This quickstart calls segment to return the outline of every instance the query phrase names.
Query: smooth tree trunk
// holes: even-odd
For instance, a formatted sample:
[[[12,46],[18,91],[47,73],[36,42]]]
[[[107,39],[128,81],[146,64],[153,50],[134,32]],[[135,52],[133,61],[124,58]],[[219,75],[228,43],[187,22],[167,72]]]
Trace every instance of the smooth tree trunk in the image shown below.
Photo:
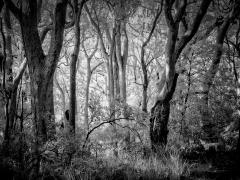
[[[183,49],[196,33],[205,14],[211,2],[212,1],[206,0],[202,0],[201,4],[193,21],[191,25],[182,36],[178,40],[179,26],[180,22],[183,17],[186,10],[187,4],[186,0],[182,1],[177,8],[175,15],[173,16],[171,9],[172,9],[173,4],[167,0],[165,0],[164,4],[164,8],[165,18],[167,23],[168,29],[168,33],[166,49],[166,60],[165,67],[157,84],[158,93],[155,99],[155,103],[151,110],[150,125],[150,137],[153,151],[156,152],[159,146],[165,147],[167,143],[168,128],[168,124],[170,109],[170,102],[173,96],[176,86],[177,82],[178,74],[175,69],[175,65]]]
[[[79,8],[78,2],[79,1],[75,0],[73,2],[74,9],[73,9],[75,23],[74,21],[74,47],[73,52],[71,56],[70,71],[70,95],[69,106],[70,120],[69,118],[70,126],[70,131],[71,135],[75,135],[76,117],[76,110],[77,106],[76,97],[76,80],[77,64],[80,47],[80,18],[83,6],[85,2],[85,0],[82,0]]]
[[[108,70],[109,92],[109,104],[110,114],[110,118],[113,119],[115,118],[115,97],[116,97],[114,89],[115,89],[114,74],[115,52],[115,28],[113,28],[112,32],[112,36],[111,47],[107,65],[108,65]]]
[[[126,31],[126,24],[118,20],[115,20],[116,28],[116,56],[118,64],[119,70],[119,76],[120,94],[120,99],[124,106],[126,105],[127,96],[126,87],[126,68],[128,56],[128,39]],[[123,30],[124,35],[123,50],[123,55],[122,52],[122,42],[121,38],[122,34],[121,30]]]
[[[76,119],[75,121],[76,115],[76,65],[78,57],[80,41],[80,29],[79,25],[75,25],[75,39],[74,37],[75,42],[74,51],[72,55],[70,66],[70,98],[69,102],[70,118],[70,130],[69,130],[74,136],[75,132],[75,127]]]
[[[3,22],[1,18],[0,21],[0,33],[1,37],[0,52],[0,82],[1,80],[0,85],[0,119],[2,122],[6,121],[5,125],[5,129],[9,130],[9,122],[5,115],[6,114],[5,111],[6,100],[5,93],[5,87],[6,89],[5,80],[6,79],[5,76],[6,72],[5,68],[6,56],[6,40],[3,28]],[[5,130],[5,135],[6,134],[9,134],[6,132]],[[6,137],[4,134],[4,138],[6,138]]]
[[[148,89],[149,81],[148,76],[147,65],[144,59],[144,56],[145,52],[144,48],[147,44],[147,40],[142,46],[141,51],[141,66],[143,75],[142,94],[142,111],[147,113],[147,105]]]
[[[78,57],[80,46],[80,28],[79,24],[80,18],[80,13],[78,16],[78,9],[79,8],[75,7],[76,8],[74,13],[75,15],[74,34],[74,48],[73,52],[71,56],[70,71],[70,96],[69,103],[70,121],[70,128],[69,130],[72,135],[76,134],[75,133],[75,130],[76,106],[76,68]],[[75,3],[74,6],[77,6]]]
[[[115,100],[118,101],[119,101],[120,97],[120,92],[119,77],[119,69],[118,65],[115,50],[113,60],[113,71],[114,81],[113,79],[114,85],[114,90]]]
[[[88,115],[89,99],[89,89],[91,78],[91,71],[90,60],[87,60],[87,75],[85,95],[85,102],[84,117],[85,129],[87,133],[89,130],[89,124],[88,119],[89,119]]]

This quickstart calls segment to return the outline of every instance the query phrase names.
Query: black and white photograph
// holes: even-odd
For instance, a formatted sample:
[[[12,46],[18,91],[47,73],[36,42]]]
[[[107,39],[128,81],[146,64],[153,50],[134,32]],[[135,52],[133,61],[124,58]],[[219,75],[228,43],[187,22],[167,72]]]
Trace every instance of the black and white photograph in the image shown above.
[[[0,180],[240,180],[240,29],[240,0],[0,0]]]

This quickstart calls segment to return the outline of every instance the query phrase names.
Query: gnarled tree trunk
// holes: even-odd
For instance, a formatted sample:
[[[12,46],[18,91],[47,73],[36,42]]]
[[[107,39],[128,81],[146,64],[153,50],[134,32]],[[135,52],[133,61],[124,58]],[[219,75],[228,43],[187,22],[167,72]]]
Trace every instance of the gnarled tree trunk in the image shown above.
[[[200,7],[191,25],[186,31],[186,33],[182,35],[180,39],[178,39],[179,27],[180,22],[184,18],[184,14],[186,10],[187,4],[187,0],[180,1],[176,10],[174,17],[173,18],[172,9],[173,3],[167,0],[165,0],[164,5],[165,18],[168,26],[168,39],[166,47],[166,60],[165,67],[160,79],[157,83],[158,88],[158,92],[155,103],[151,110],[150,125],[150,137],[153,151],[157,151],[157,146],[162,146],[164,147],[167,143],[168,128],[168,124],[170,109],[170,101],[174,93],[176,86],[178,75],[175,71],[175,65],[183,49],[196,33],[205,14],[211,1],[207,0],[202,0]]]
[[[42,43],[39,34],[38,29],[39,15],[37,10],[39,7],[38,0],[31,0],[22,2],[22,8],[18,9],[13,3],[12,1],[5,1],[5,2],[9,8],[19,21],[21,26],[23,42],[29,69],[30,80],[31,90],[31,101],[32,109],[35,140],[34,153],[34,160],[32,170],[30,177],[32,179],[36,179],[37,175],[38,176],[40,164],[40,158],[39,151],[41,146],[49,139],[54,137],[55,128],[54,123],[53,90],[53,77],[57,64],[62,45],[67,3],[67,0],[57,0],[56,5],[54,11],[54,17],[51,28],[51,38],[49,50],[47,55],[44,54],[41,44]]]

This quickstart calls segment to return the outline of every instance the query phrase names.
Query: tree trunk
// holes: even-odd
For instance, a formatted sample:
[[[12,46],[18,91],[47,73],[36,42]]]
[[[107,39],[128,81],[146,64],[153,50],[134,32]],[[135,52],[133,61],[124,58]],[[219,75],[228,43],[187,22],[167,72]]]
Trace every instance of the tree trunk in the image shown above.
[[[89,130],[89,124],[88,119],[89,119],[88,115],[89,99],[89,89],[91,78],[91,70],[90,61],[91,60],[87,59],[87,80],[86,84],[85,97],[85,105],[84,114],[84,118],[85,128],[84,128],[86,131],[87,133]]]
[[[76,65],[78,57],[80,45],[80,34],[79,19],[76,15],[75,17],[75,27],[74,25],[75,31],[75,39],[74,37],[75,43],[74,48],[71,59],[70,70],[70,99],[69,103],[70,117],[70,130],[71,134],[75,135],[75,126],[76,108]]]
[[[22,18],[15,14],[20,22],[22,31],[23,42],[29,69],[31,92],[31,103],[33,118],[32,116],[33,121],[35,141],[34,150],[34,160],[32,170],[30,177],[32,179],[36,179],[37,175],[38,176],[40,164],[40,157],[39,150],[44,144],[48,139],[53,138],[55,130],[54,121],[53,93],[53,78],[54,72],[56,68],[63,41],[63,34],[64,30],[67,2],[66,0],[57,0],[54,12],[53,28],[51,32],[51,37],[50,46],[48,51],[48,55],[44,56],[43,50],[41,46],[41,42],[38,31],[37,13],[36,11],[37,5],[37,1],[31,1],[30,9],[24,9],[23,7],[21,14]],[[16,10],[11,12],[16,13]]]
[[[142,105],[142,111],[147,113],[148,112],[147,107],[147,100],[148,86],[148,82],[147,84],[145,80],[145,83],[143,85],[142,96],[143,100]]]
[[[165,147],[167,143],[168,128],[168,124],[170,109],[170,101],[176,88],[178,74],[175,74],[175,62],[176,62],[175,58],[174,49],[177,38],[178,29],[173,29],[175,30],[169,30],[168,35],[168,39],[166,47],[166,61],[165,68],[159,81],[157,84],[158,86],[158,95],[156,99],[156,103],[155,104],[151,110],[150,125],[150,137],[153,151],[156,152],[158,147]]]
[[[108,60],[108,63],[109,67],[108,65],[109,72],[108,77],[109,75],[109,101],[110,99],[109,103],[110,113],[110,118],[113,119],[115,118],[115,99],[116,95],[115,97],[114,84],[115,86],[114,77],[114,66],[115,60],[114,62],[115,58],[115,26],[112,31],[112,37],[110,53]]]
[[[57,79],[57,75],[55,73],[54,79],[55,77],[55,83],[57,87],[60,92],[62,100],[62,111],[63,119],[67,119],[65,118],[66,104],[66,100],[65,93],[63,89],[60,85]],[[63,124],[64,122],[64,127],[66,127],[66,123],[64,120]]]
[[[6,38],[6,61],[5,65],[6,73],[6,87],[5,91],[7,99],[6,108],[6,126],[5,133],[6,149],[7,147],[10,142],[12,133],[13,133],[14,126],[17,113],[17,94],[18,86],[22,77],[24,71],[26,67],[26,61],[24,60],[21,65],[19,69],[19,71],[15,78],[13,78],[13,72],[12,68],[13,64],[12,41],[12,28],[10,20],[10,16],[9,9],[5,5],[4,12],[5,31],[7,35]]]
[[[3,13],[5,29],[6,37],[6,45],[5,43],[6,51],[6,60],[4,64],[5,73],[6,73],[4,78],[5,80],[6,89],[5,87],[6,98],[7,102],[5,106],[6,112],[5,117],[6,115],[6,120],[5,137],[6,145],[10,144],[9,143],[9,142],[11,135],[12,130],[16,113],[16,102],[17,90],[12,89],[13,85],[13,72],[12,67],[13,63],[12,44],[12,28],[10,20],[10,15],[9,10],[5,5],[4,8]],[[9,148],[6,146],[7,150]]]
[[[70,121],[70,131],[72,135],[75,135],[75,129],[76,119],[75,121],[76,115],[76,76],[77,66],[76,68],[79,53],[80,47],[80,27],[79,22],[80,24],[80,18],[83,6],[83,4],[86,2],[83,0],[81,2],[80,7],[78,7],[78,1],[76,0],[74,0],[74,20],[75,18],[74,27],[74,48],[73,52],[71,56],[70,73],[70,98],[69,103]]]
[[[126,26],[124,23],[124,27],[123,27],[125,35],[125,39],[123,48],[123,55],[120,53],[122,52],[121,49],[122,44],[121,37],[121,21],[115,20],[116,28],[116,54],[119,70],[119,76],[120,94],[121,102],[122,102],[124,106],[126,103],[126,67],[128,52],[128,40],[126,32]]]
[[[126,103],[126,96],[127,98],[126,91],[126,67],[122,66],[120,66],[119,71],[119,75],[120,93],[121,101],[123,104],[124,106]]]
[[[157,151],[157,146],[163,146],[167,145],[168,123],[170,108],[170,101],[173,95],[176,88],[178,73],[175,72],[175,65],[183,49],[196,33],[200,25],[201,21],[206,13],[211,1],[207,0],[202,0],[201,4],[199,8],[191,26],[188,30],[187,35],[186,33],[177,41],[179,30],[179,24],[186,10],[187,2],[186,0],[182,1],[177,8],[175,16],[173,18],[172,12],[172,8],[173,4],[169,1],[165,0],[164,5],[164,10],[166,22],[168,26],[168,33],[166,49],[166,59],[165,68],[160,79],[157,83],[158,92],[155,103],[151,110],[150,125],[150,137],[153,151]]]
[[[115,99],[116,101],[120,100],[120,92],[119,77],[119,69],[116,57],[116,51],[114,51],[113,68],[114,84],[114,91]]]
[[[65,23],[67,0],[57,0],[56,5],[54,11],[54,18],[52,23],[50,44],[47,57],[45,56],[41,45],[41,41],[39,36],[38,27],[39,15],[37,10],[39,5],[37,1],[33,0],[34,1],[23,1],[23,8],[20,9],[16,7],[12,1],[5,1],[8,7],[20,23],[22,34],[23,43],[29,69],[30,80],[31,90],[31,104],[32,110],[33,128],[35,139],[34,150],[34,161],[31,174],[29,179],[34,179],[38,176],[40,163],[40,157],[39,150],[49,138],[53,137],[52,131],[53,133],[55,130],[54,122],[53,91],[53,78],[54,72],[56,68],[63,41],[63,35]]]
[[[155,152],[157,152],[158,147],[165,147],[167,143],[168,128],[168,124],[170,109],[170,101],[176,88],[178,76],[178,74],[176,73],[173,80],[171,90],[166,94],[165,95],[163,99],[156,102],[155,106],[151,109],[150,126],[150,135],[152,150]]]
[[[144,60],[144,46],[142,46],[141,53],[141,66],[143,74],[143,83],[142,87],[143,85],[142,89],[143,87],[142,94],[142,110],[143,112],[147,112],[147,95],[148,85],[149,83],[148,78],[147,67]]]

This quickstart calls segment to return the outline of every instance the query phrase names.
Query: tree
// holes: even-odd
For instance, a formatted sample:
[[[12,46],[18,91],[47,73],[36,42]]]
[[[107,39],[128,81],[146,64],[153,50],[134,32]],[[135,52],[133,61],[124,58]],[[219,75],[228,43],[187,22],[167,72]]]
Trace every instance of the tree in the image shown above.
[[[158,94],[154,105],[151,110],[150,125],[150,136],[153,150],[156,151],[156,147],[160,146],[164,146],[167,144],[168,126],[168,122],[170,110],[170,102],[173,96],[177,83],[178,74],[176,71],[175,65],[183,49],[196,33],[200,25],[203,18],[206,13],[211,1],[207,0],[202,0],[200,6],[194,19],[191,25],[184,26],[185,30],[184,34],[179,34],[180,25],[184,25],[186,21],[185,17],[187,5],[187,0],[181,1],[169,1],[165,0],[164,3],[164,9],[165,17],[168,28],[168,35],[166,49],[166,59],[165,68],[159,81]],[[175,15],[172,14],[172,9],[174,3],[175,5]]]
[[[35,158],[31,178],[34,179],[38,175],[40,164],[39,149],[48,139],[53,138],[55,130],[54,121],[53,89],[53,77],[57,64],[62,45],[67,5],[67,0],[57,0],[55,5],[54,14],[54,18],[51,24],[45,28],[51,29],[51,35],[50,46],[47,55],[44,54],[42,46],[41,38],[38,31],[38,24],[41,19],[39,8],[41,7],[41,1],[33,0],[23,1],[20,9],[11,1],[5,1],[7,6],[18,20],[20,24],[22,33],[22,37],[28,65],[29,69],[29,73],[31,81],[31,95],[32,93],[31,101],[34,129],[36,141],[34,149],[34,156]]]
[[[148,44],[150,41],[156,27],[157,23],[158,20],[161,14],[162,10],[162,3],[160,9],[158,8],[156,16],[155,15],[151,30],[147,38],[143,43],[141,47],[140,58],[141,65],[143,76],[143,82],[142,87],[143,85],[142,96],[143,100],[142,101],[142,111],[147,112],[147,93],[149,82],[147,66],[150,64],[148,63],[146,63],[145,60],[145,48]]]
[[[69,103],[70,119],[70,131],[74,136],[75,132],[75,125],[76,107],[76,68],[78,56],[80,48],[80,24],[79,26],[81,14],[83,6],[85,2],[85,0],[82,0],[79,7],[78,2],[78,0],[74,0],[72,7],[73,5],[74,23],[74,48],[73,52],[71,56],[70,71],[70,99]]]
[[[6,121],[5,136],[6,146],[9,143],[11,135],[14,129],[14,124],[16,120],[17,114],[17,92],[19,83],[26,68],[27,64],[26,60],[23,60],[23,61],[19,69],[19,71],[16,77],[13,77],[13,64],[14,58],[13,60],[12,40],[13,32],[11,23],[10,18],[10,14],[9,10],[5,5],[4,12],[4,16],[5,32],[7,33],[6,40],[6,60],[4,69],[6,74],[4,79],[6,87],[5,91],[6,95],[6,112],[5,117],[6,115]]]
[[[103,34],[97,22],[95,21],[90,12],[87,5],[84,6],[84,7],[89,19],[89,20],[96,31],[97,34],[99,38],[101,51],[106,62],[107,69],[108,83],[108,87],[109,93],[108,91],[109,101],[110,117],[114,118],[115,116],[115,100],[116,94],[115,96],[114,88],[116,88],[117,82],[114,82],[114,70],[116,67],[114,69],[115,56],[115,41],[116,31],[115,27],[112,28],[112,32],[110,36],[110,34],[109,29],[106,29],[106,34],[108,41],[108,42],[110,49],[108,53],[107,50],[106,46],[104,42]]]
[[[98,46],[98,38],[97,41],[93,50],[90,55],[88,53],[84,45],[84,41],[82,44],[83,49],[85,54],[85,56],[87,60],[87,79],[85,91],[86,95],[85,93],[86,98],[85,99],[84,116],[84,120],[86,132],[89,132],[89,119],[88,115],[89,101],[89,89],[92,73],[93,75],[94,70],[97,70],[95,69],[103,63],[101,62],[92,68],[91,67],[91,63],[92,59],[94,56],[97,50]]]

